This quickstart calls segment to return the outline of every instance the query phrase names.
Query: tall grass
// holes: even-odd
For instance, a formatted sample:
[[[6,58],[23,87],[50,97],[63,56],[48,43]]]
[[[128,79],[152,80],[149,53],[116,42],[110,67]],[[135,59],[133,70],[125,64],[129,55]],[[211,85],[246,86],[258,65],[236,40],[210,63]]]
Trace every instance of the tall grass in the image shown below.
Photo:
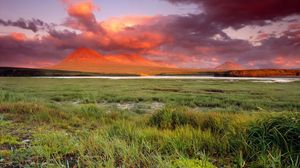
[[[178,127],[185,126],[190,126],[194,128],[198,128],[202,130],[209,130],[215,133],[223,134],[226,132],[235,132],[240,129],[240,130],[244,129],[246,124],[254,120],[260,116],[259,114],[253,115],[251,113],[245,114],[247,113],[235,113],[205,112],[207,113],[191,111],[187,108],[172,108],[168,107],[159,111],[152,116],[149,120],[149,125],[157,127],[161,129],[174,129]]]
[[[256,113],[197,112],[185,107],[167,107],[151,115],[141,115],[126,113],[122,111],[114,111],[108,112],[104,109],[93,104],[89,104],[71,108],[67,107],[63,108],[59,106],[49,106],[45,104],[19,102],[17,103],[0,103],[0,110],[5,119],[29,124],[34,123],[42,126],[31,137],[31,145],[17,150],[12,153],[11,158],[15,163],[20,162],[25,165],[28,157],[32,158],[36,164],[61,165],[75,165],[101,167],[155,167],[160,166],[179,167],[183,165],[192,166],[196,165],[201,167],[202,163],[221,165],[234,165],[241,167],[248,165],[265,167],[270,166],[276,167],[299,166],[299,124],[300,118],[298,113],[273,113],[268,115]],[[18,140],[2,136],[2,144],[18,145],[22,139]],[[46,128],[47,132],[43,132]]]
[[[298,162],[300,154],[300,117],[299,113],[287,113],[279,116],[269,117],[259,120],[254,124],[250,126],[247,132],[248,136],[248,144],[252,151],[255,152],[254,155],[265,155],[269,156],[273,160],[277,159],[279,163],[286,164],[299,164],[296,166],[300,166],[299,162]]]

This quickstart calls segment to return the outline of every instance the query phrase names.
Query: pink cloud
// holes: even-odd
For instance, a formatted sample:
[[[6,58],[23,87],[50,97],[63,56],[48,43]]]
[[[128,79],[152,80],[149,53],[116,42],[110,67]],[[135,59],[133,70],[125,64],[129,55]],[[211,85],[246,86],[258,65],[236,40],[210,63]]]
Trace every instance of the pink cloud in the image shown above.
[[[23,33],[13,32],[13,34],[12,32],[10,36],[15,40],[18,41],[23,41],[27,39],[26,35]]]
[[[299,66],[300,64],[300,55],[298,58],[294,59],[287,58],[286,56],[277,56],[273,61],[272,59],[272,63],[276,65],[278,67],[282,67],[286,68],[295,67],[295,68]]]

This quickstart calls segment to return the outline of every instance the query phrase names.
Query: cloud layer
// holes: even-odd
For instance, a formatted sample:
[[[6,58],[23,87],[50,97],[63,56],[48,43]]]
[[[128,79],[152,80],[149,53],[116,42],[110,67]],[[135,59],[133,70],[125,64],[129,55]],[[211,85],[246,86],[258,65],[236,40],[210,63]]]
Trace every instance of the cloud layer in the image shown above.
[[[94,14],[95,10],[101,12],[100,7],[91,1],[64,1],[67,17],[63,23],[55,24],[48,24],[38,19],[10,21],[0,19],[0,25],[7,26],[14,26],[35,32],[42,31],[47,33],[40,38],[28,38],[24,34],[16,33],[0,36],[0,66],[45,66],[56,63],[73,50],[80,47],[87,47],[103,53],[116,54],[138,54],[155,61],[174,64],[180,67],[203,68],[212,68],[226,61],[236,62],[247,68],[300,68],[300,7],[295,0],[280,1],[276,0],[257,1],[249,0],[244,1],[234,0],[225,1],[209,0],[167,0],[175,5],[180,5],[184,3],[194,4],[198,6],[198,13],[183,15],[155,16],[128,16],[109,18],[103,21],[97,20]],[[254,27],[262,30],[253,33],[249,39],[235,38],[233,34],[246,27]],[[279,32],[274,32],[265,27],[278,24],[287,25]],[[233,33],[225,33],[228,28],[233,29]],[[65,28],[58,28],[57,24]]]

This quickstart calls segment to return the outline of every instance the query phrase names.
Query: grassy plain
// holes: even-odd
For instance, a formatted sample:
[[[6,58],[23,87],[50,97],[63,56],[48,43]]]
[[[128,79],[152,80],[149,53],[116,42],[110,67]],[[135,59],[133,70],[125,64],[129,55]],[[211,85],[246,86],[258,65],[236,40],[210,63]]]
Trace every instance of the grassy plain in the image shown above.
[[[48,79],[26,78],[0,78],[0,167],[146,167],[240,167],[300,167],[300,82],[282,83],[262,83],[247,81],[199,80],[149,79],[127,80],[93,79]]]

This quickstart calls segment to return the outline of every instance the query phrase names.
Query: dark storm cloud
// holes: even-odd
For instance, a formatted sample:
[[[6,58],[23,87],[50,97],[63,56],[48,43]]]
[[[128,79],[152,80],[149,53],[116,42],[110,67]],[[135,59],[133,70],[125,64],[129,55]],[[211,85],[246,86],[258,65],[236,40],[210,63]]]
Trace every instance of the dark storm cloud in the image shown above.
[[[172,52],[176,55],[176,53],[180,53],[186,57],[190,56],[199,60],[212,58],[219,63],[227,61],[234,61],[242,64],[246,67],[254,67],[258,68],[269,67],[288,67],[283,64],[294,61],[294,64],[289,63],[288,65],[297,66],[296,62],[300,60],[299,41],[300,34],[296,32],[287,31],[278,38],[270,36],[265,39],[260,41],[261,45],[253,46],[249,41],[245,40],[231,39],[223,30],[229,27],[237,29],[247,26],[261,26],[279,21],[288,16],[294,15],[299,19],[300,9],[299,1],[293,0],[282,1],[276,0],[267,0],[263,1],[249,0],[242,1],[238,0],[219,1],[217,0],[167,0],[178,5],[182,3],[191,3],[199,6],[200,14],[193,14],[186,16],[175,16],[164,32],[172,35],[174,39],[174,43],[165,45],[163,53]],[[279,61],[273,61],[277,58],[281,58],[281,66]],[[289,21],[295,23],[298,19],[294,19],[294,21]],[[294,29],[299,27],[292,25]]]
[[[282,18],[291,15],[296,14],[300,14],[300,6],[298,0],[265,0],[261,1],[255,0],[228,0],[224,1],[216,0],[166,0],[173,3],[190,3],[198,5],[202,9],[206,15],[207,19],[213,22],[217,22],[225,26],[240,27],[243,25],[256,24],[264,24],[266,20],[274,20]]]
[[[58,43],[50,38],[44,38],[39,40],[35,39],[27,40],[20,40],[16,39],[12,36],[8,35],[9,36],[0,36],[0,66],[9,66],[32,67],[45,67],[50,65],[63,59],[68,52],[68,50],[62,49]]]
[[[55,24],[48,24],[42,21],[43,20],[35,19],[28,20],[21,18],[16,21],[6,20],[0,19],[0,25],[7,26],[13,26],[25,29],[30,30],[34,32],[35,32],[42,30],[47,30],[51,29],[54,25]]]

